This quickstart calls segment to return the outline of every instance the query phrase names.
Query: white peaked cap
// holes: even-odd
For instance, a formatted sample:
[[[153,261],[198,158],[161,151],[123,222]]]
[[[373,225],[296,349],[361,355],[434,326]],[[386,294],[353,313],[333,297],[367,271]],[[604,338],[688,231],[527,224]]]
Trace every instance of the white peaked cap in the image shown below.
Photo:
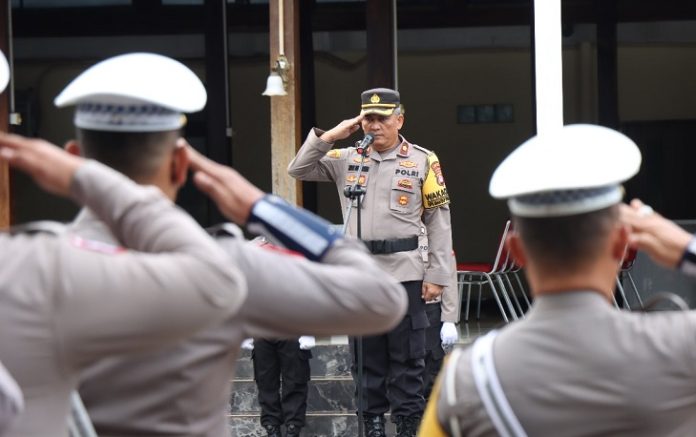
[[[1,50],[0,53],[0,94],[4,91],[9,81],[10,76],[9,67],[7,60],[5,56]]]
[[[640,168],[641,154],[635,143],[625,135],[609,128],[586,124],[569,125],[535,136],[525,142],[510,154],[496,169],[490,182],[489,191],[494,198],[507,198],[511,212],[516,216],[539,217],[573,215],[602,209],[621,201],[623,194],[620,184],[635,175]]]
[[[207,98],[205,88],[199,79],[189,68],[177,61],[161,55],[149,53],[131,53],[110,58],[90,67],[70,83],[56,98],[54,102],[57,107],[77,105],[75,123],[77,127],[89,129],[113,131],[153,131],[175,129],[181,127],[185,120],[182,113],[200,111],[205,105]]]

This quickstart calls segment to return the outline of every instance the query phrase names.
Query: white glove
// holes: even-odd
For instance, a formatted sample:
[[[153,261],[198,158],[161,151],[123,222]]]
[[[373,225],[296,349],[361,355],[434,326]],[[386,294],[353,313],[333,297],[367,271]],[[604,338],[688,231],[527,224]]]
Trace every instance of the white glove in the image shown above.
[[[301,336],[298,341],[299,342],[299,346],[301,350],[307,350],[312,349],[315,345],[315,337],[313,336]]]
[[[444,322],[441,329],[440,334],[442,345],[444,347],[450,347],[454,345],[457,341],[459,337],[458,331],[454,323],[450,322]]]
[[[253,338],[248,338],[244,340],[243,340],[241,344],[241,348],[245,350],[253,350],[254,348],[254,342]]]

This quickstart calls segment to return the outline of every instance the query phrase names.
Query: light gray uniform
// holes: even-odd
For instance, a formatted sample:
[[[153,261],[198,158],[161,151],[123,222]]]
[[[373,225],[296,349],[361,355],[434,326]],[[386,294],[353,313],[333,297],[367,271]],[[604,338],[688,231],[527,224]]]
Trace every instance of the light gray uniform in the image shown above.
[[[156,189],[140,187],[116,172],[96,162],[88,162],[76,171],[71,189],[74,199],[95,211],[127,247],[149,253],[133,252],[75,237],[71,234],[1,235],[0,272],[0,358],[19,384],[24,394],[26,409],[7,435],[21,437],[41,437],[66,435],[70,392],[75,389],[80,371],[108,355],[134,352],[170,345],[206,326],[226,318],[236,312],[246,296],[246,285],[243,277],[213,240],[208,237],[192,219],[179,210]]]
[[[696,431],[696,312],[631,313],[617,310],[596,292],[565,292],[558,294],[537,297],[525,320],[513,323],[500,332],[494,343],[494,357],[496,370],[507,399],[528,436],[692,436]],[[443,380],[437,407],[438,421],[449,431],[449,418],[454,414],[465,436],[493,436],[497,435],[482,405],[473,379],[468,348],[457,362],[453,387],[458,401],[452,406],[448,401],[450,386]]]
[[[21,412],[24,404],[23,397],[20,389],[16,382],[9,373],[4,366],[0,362],[0,435],[4,435],[5,431]]]
[[[431,171],[427,164],[428,157],[433,152],[412,144],[402,138],[402,144],[383,154],[372,150],[365,162],[369,169],[364,174],[367,191],[362,203],[362,240],[387,240],[420,235],[423,224],[427,229],[429,244],[429,262],[427,269],[418,250],[375,255],[378,264],[400,282],[413,281],[423,281],[445,286],[450,284],[452,243],[449,204],[423,210],[423,182]],[[334,145],[319,139],[324,132],[316,128],[311,130],[305,142],[288,167],[289,174],[297,179],[309,181],[330,181],[336,184],[344,212],[349,200],[343,194],[344,188],[354,182],[360,158],[354,147],[331,150]],[[355,236],[357,232],[357,214],[353,211],[348,233]]]
[[[231,259],[231,264],[243,271],[249,288],[248,296],[237,315],[198,334],[189,340],[167,350],[138,356],[108,359],[100,362],[85,373],[80,386],[80,393],[100,436],[148,435],[191,436],[228,436],[227,420],[230,386],[240,345],[243,339],[250,337],[263,338],[296,337],[304,334],[325,335],[340,333],[356,335],[386,331],[398,323],[406,311],[407,299],[402,287],[395,281],[384,277],[384,273],[376,266],[361,243],[351,238],[336,242],[322,260],[323,264],[311,262],[299,256],[265,248],[234,238],[219,238],[219,242]],[[116,243],[106,228],[90,211],[84,210],[72,226],[74,232],[107,242]]]

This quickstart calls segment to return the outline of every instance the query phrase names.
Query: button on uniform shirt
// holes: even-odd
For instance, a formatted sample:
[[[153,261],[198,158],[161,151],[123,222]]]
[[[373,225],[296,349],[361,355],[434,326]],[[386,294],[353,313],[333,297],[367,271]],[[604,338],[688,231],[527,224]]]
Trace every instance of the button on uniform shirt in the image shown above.
[[[241,342],[246,338],[290,338],[306,334],[327,335],[339,333],[357,335],[387,331],[402,318],[406,310],[407,300],[403,288],[395,280],[385,279],[384,274],[375,264],[362,243],[350,238],[336,242],[319,263],[309,261],[298,255],[266,248],[237,238],[223,237],[217,240],[231,260],[231,265],[244,272],[249,291],[246,300],[238,313],[219,324],[210,327],[188,340],[165,350],[131,357],[117,357],[101,361],[85,372],[80,387],[80,393],[98,433],[101,437],[155,435],[220,437],[229,435],[227,414],[230,396],[230,386]],[[113,244],[118,243],[105,226],[88,210],[83,210],[71,227],[73,233]]]
[[[315,128],[311,130],[305,142],[288,167],[289,174],[297,179],[311,181],[330,181],[336,184],[344,213],[349,201],[343,194],[344,188],[353,184],[356,180],[367,188],[362,204],[362,240],[390,240],[420,235],[423,224],[427,229],[429,244],[429,264],[426,268],[418,250],[376,255],[374,256],[380,266],[399,281],[424,281],[444,286],[450,284],[452,246],[449,199],[437,157],[430,151],[401,139],[401,143],[391,150],[381,153],[371,150],[365,162],[364,173],[358,177],[357,172],[361,158],[354,147],[339,149],[332,149],[333,144],[320,140],[323,131]],[[348,233],[357,235],[357,214],[355,209],[351,214]]]
[[[90,207],[112,230],[124,244],[134,249],[151,253],[136,252],[96,243],[70,234],[0,235],[0,358],[22,389],[25,401],[25,411],[10,428],[7,436],[38,437],[67,435],[67,418],[70,392],[75,389],[81,370],[107,356],[122,353],[140,352],[173,344],[212,323],[218,322],[236,312],[246,296],[246,285],[243,277],[222,251],[193,220],[177,208],[156,189],[139,187],[121,175],[96,162],[90,162],[78,168],[71,187],[73,196],[81,203]]]
[[[499,333],[494,344],[495,366],[503,391],[527,435],[532,436],[690,436],[696,432],[696,311],[681,312],[631,313],[617,310],[598,293],[578,291],[537,297],[525,321],[513,323]],[[450,433],[450,417],[459,422],[462,436],[498,436],[483,406],[475,385],[470,364],[471,356],[469,348],[457,359],[452,386],[446,383],[450,361],[444,368],[440,395],[437,401],[438,422]],[[449,403],[452,389],[457,401]]]

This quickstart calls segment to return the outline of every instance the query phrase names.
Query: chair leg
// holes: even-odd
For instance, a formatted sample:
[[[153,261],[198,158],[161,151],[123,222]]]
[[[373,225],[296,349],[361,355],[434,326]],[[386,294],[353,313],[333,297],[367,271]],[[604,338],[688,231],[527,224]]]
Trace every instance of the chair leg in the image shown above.
[[[518,309],[519,313],[522,318],[526,318],[525,313],[522,309],[521,305],[518,299],[516,291],[513,286],[512,283],[509,278],[509,273],[504,273],[500,274],[502,275],[510,289],[510,291],[517,309]]]
[[[519,318],[510,298],[510,297],[499,274],[496,274],[495,276],[500,286],[503,297],[513,319],[514,320],[518,320]]]
[[[629,271],[625,272],[633,289],[641,309],[644,309],[644,305],[642,299],[634,281]]]
[[[617,276],[616,281],[617,287],[621,295],[624,302],[624,305],[623,305],[625,309],[631,310],[630,306],[628,303],[624,289],[621,283],[621,279]]]
[[[477,321],[480,320],[481,306],[482,294],[482,290],[483,284],[481,281],[478,285],[478,289],[477,306],[477,310],[476,317]]]
[[[470,306],[471,294],[471,285],[472,287],[471,280],[470,280],[467,285],[466,305],[465,306],[465,322],[469,321]],[[466,275],[464,275],[464,279],[466,282]],[[463,287],[463,282],[461,285],[462,289]]]
[[[508,317],[504,309],[498,293],[491,278],[489,274],[484,274],[491,288],[492,292],[500,310],[505,322],[509,323]],[[506,302],[509,308],[511,308],[511,303],[507,294],[503,291]],[[517,319],[514,309],[512,309],[512,315],[515,320]]]
[[[526,291],[519,277],[518,272],[513,272],[513,274],[519,286],[526,304],[528,311],[531,307],[531,304]]]

